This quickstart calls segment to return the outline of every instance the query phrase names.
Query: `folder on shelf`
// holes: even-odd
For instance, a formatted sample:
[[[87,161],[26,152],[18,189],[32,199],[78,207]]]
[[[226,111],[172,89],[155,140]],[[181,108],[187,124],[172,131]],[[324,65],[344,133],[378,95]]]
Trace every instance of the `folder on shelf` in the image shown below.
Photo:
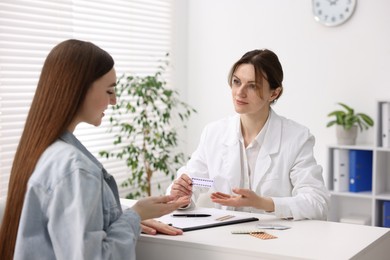
[[[349,151],[345,149],[334,149],[333,152],[333,190],[339,192],[349,191]]]
[[[380,117],[381,123],[381,135],[382,147],[390,147],[390,103],[388,102],[383,102],[385,103],[381,103],[381,119]]]
[[[373,156],[372,151],[362,150],[349,150],[349,191],[351,192],[372,191],[372,166]]]
[[[384,201],[383,204],[383,210],[382,225],[383,227],[387,227],[390,228],[390,201]]]

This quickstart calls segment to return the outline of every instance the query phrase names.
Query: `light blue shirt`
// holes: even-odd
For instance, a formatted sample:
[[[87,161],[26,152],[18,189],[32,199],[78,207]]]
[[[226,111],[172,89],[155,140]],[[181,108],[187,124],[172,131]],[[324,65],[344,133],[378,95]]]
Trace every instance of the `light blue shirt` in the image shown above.
[[[29,180],[23,206],[15,248],[14,259],[135,259],[135,246],[140,233],[140,216],[131,209],[122,211],[119,201],[119,197],[114,179],[105,170],[97,160],[77,139],[73,134],[67,132],[58,140],[48,147],[39,160],[33,173]]]

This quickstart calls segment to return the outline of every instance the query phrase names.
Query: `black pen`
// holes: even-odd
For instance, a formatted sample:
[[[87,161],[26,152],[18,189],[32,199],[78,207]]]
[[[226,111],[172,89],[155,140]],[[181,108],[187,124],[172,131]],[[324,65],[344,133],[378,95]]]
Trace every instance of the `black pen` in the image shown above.
[[[212,215],[208,214],[174,214],[171,216],[176,217],[209,217]]]

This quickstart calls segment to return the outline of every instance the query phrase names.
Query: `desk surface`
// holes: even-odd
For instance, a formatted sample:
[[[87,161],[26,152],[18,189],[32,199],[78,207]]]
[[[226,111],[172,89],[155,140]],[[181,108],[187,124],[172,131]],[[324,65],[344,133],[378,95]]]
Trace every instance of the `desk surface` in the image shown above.
[[[249,216],[258,217],[260,221],[186,232],[180,236],[155,235],[157,236],[141,235],[137,245],[137,259],[158,260],[172,260],[179,259],[194,260],[267,259],[386,259],[390,254],[390,229],[385,228],[324,221],[311,220],[293,221],[281,220],[269,215],[250,213],[245,213]],[[230,232],[234,230],[243,230],[254,229],[257,223],[266,224],[280,224],[290,226],[289,230],[268,230],[266,232],[279,237],[275,239],[263,240],[249,235],[235,235]],[[123,205],[132,205],[135,201],[121,200]]]

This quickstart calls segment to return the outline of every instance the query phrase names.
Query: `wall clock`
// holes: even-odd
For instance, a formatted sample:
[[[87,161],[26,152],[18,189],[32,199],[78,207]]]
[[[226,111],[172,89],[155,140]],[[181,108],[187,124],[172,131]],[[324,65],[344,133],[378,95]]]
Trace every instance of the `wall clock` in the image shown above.
[[[342,24],[348,20],[353,14],[356,8],[357,0],[312,0],[313,9],[313,13],[316,20],[320,23],[327,26],[336,26]]]

